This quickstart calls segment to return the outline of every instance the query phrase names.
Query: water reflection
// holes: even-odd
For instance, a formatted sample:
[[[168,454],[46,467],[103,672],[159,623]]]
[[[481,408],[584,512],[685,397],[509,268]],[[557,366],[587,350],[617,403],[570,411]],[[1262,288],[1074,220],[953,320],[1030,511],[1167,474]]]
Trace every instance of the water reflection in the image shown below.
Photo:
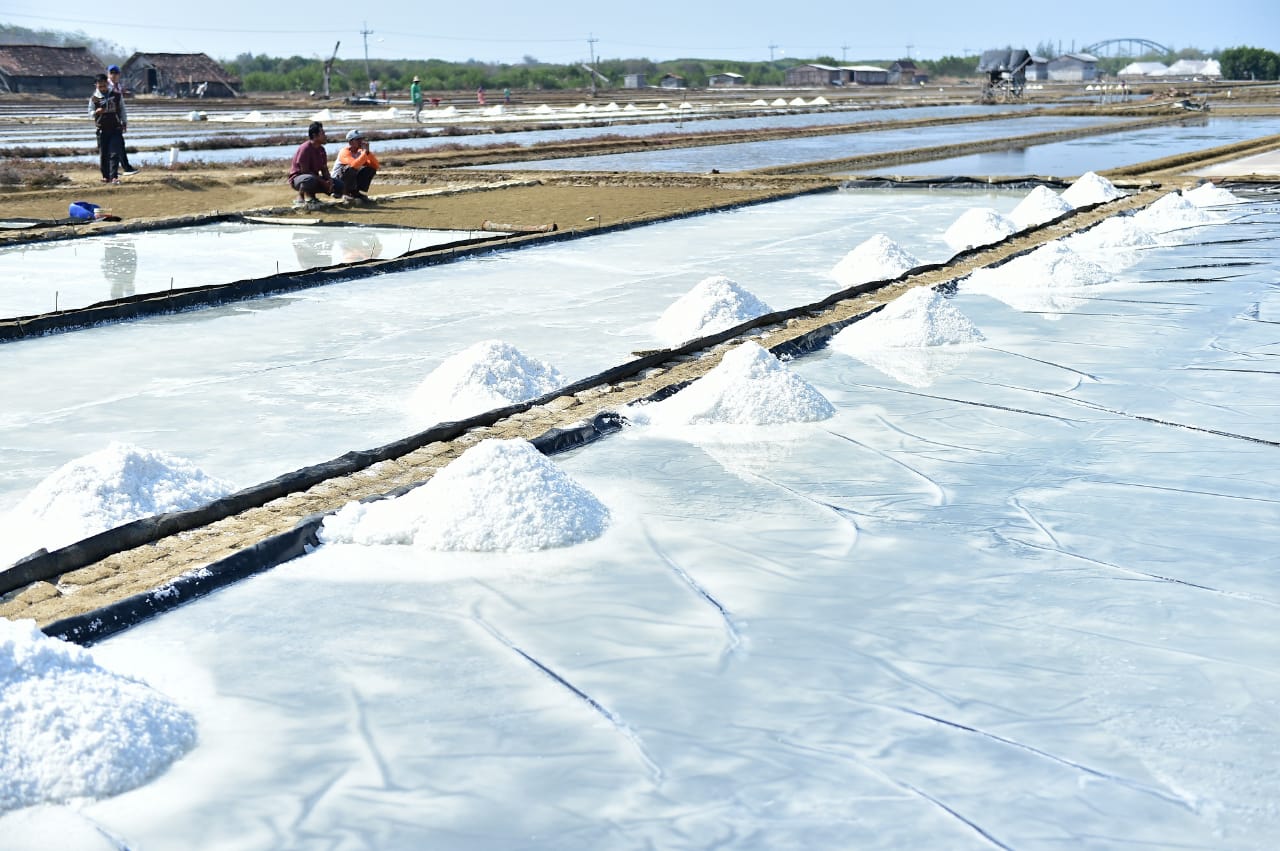
[[[320,234],[313,231],[295,231],[292,238],[292,244],[300,269],[307,269],[332,265],[333,248],[334,240],[330,234]]]
[[[329,266],[338,263],[349,263],[381,258],[384,246],[376,233],[365,230],[346,228],[332,233],[318,233],[314,231],[295,231],[292,236],[292,245],[300,268],[307,269]]]
[[[117,299],[133,295],[135,291],[135,283],[137,268],[137,254],[133,238],[114,238],[105,242],[101,265],[102,274],[111,284],[111,299]]]

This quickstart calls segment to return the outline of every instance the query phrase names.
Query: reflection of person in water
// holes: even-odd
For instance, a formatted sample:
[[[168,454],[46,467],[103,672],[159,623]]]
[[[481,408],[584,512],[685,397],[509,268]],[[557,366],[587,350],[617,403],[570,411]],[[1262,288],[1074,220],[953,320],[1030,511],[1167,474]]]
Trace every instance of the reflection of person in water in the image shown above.
[[[333,264],[332,254],[333,240],[328,234],[311,231],[294,231],[292,242],[300,269],[307,269],[328,266]]]
[[[350,263],[379,258],[381,254],[383,247],[376,234],[353,229],[346,232],[338,240],[341,262]]]
[[[116,299],[135,294],[135,281],[137,265],[137,255],[133,239],[111,239],[104,244],[104,251],[101,263],[103,277],[112,283],[111,298]]]

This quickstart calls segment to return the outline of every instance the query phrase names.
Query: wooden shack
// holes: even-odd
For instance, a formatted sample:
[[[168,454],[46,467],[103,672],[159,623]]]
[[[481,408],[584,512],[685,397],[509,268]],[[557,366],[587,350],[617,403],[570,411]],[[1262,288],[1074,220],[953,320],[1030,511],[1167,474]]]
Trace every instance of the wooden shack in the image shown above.
[[[56,47],[37,45],[0,45],[0,90],[16,94],[43,94],[64,97],[82,97],[87,101],[94,89],[94,80],[97,74],[105,72],[106,65],[85,47]]]

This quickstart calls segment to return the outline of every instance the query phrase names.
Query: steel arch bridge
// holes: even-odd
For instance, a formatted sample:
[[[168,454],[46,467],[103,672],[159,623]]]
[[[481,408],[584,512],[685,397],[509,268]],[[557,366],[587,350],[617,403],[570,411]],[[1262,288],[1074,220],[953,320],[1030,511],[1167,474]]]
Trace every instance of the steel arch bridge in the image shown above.
[[[1167,55],[1173,53],[1173,49],[1147,39],[1129,37],[1103,40],[1082,48],[1082,52],[1096,56],[1121,57],[1134,57],[1152,53]]]

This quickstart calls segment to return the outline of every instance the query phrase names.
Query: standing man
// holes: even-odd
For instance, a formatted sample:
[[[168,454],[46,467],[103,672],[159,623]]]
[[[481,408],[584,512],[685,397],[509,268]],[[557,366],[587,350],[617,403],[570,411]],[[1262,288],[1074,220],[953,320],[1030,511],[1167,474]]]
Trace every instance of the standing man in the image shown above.
[[[119,183],[119,167],[123,157],[123,104],[120,94],[110,90],[107,74],[98,74],[95,79],[95,92],[89,100],[89,115],[95,122],[98,147],[100,155],[100,166],[103,183]]]
[[[420,115],[423,105],[423,97],[419,77],[414,75],[411,83],[410,92],[411,99],[414,107],[414,113],[415,123],[420,123]]]
[[[342,197],[343,191],[341,182],[330,177],[325,149],[326,135],[321,122],[313,121],[308,128],[308,140],[300,145],[294,154],[288,178],[291,187],[298,193],[298,197],[293,203],[294,207],[304,207],[317,210],[321,205],[315,195],[320,192],[329,192],[335,197]]]
[[[125,106],[125,95],[121,80],[121,68],[113,63],[107,70],[109,89],[120,95],[120,117],[122,138],[127,129],[127,112]],[[138,169],[132,166],[129,161],[127,152],[122,141],[121,146],[121,160],[120,165],[121,173],[126,176],[131,176],[138,173]]]
[[[338,186],[345,187],[348,199],[366,202],[370,200],[366,193],[380,165],[378,160],[369,147],[368,141],[359,129],[353,129],[346,134],[347,146],[339,151],[333,173],[335,182]]]

